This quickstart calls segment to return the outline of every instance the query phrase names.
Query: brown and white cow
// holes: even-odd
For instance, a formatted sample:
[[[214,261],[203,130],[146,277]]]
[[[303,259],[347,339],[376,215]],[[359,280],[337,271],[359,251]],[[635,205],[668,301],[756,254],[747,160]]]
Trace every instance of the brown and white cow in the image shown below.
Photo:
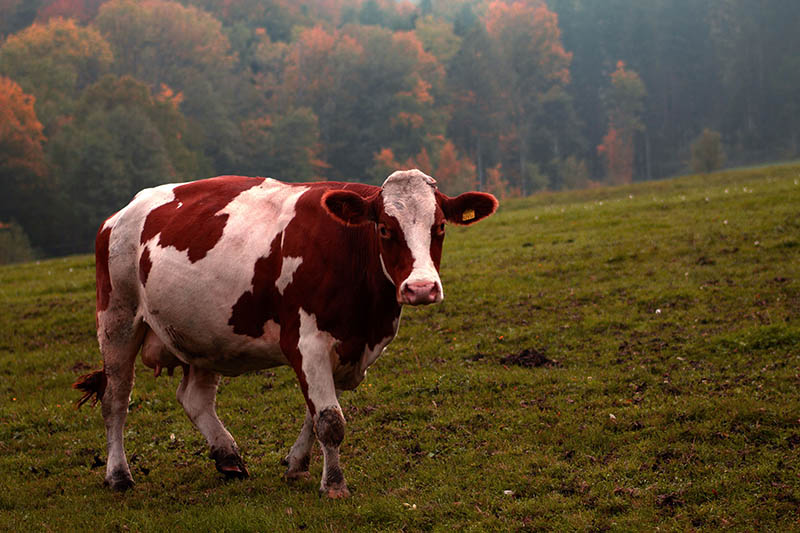
[[[467,226],[494,213],[498,201],[488,193],[468,192],[451,199],[437,190],[434,179],[417,170],[393,172],[381,187],[350,183],[285,184],[271,179],[226,176],[144,190],[102,225],[96,240],[97,334],[104,362],[103,369],[82,377],[74,386],[85,393],[81,401],[101,399],[108,446],[106,485],[121,491],[134,485],[123,447],[123,428],[134,378],[134,363],[138,353],[155,374],[181,366],[184,374],[176,395],[191,420],[207,439],[218,470],[229,477],[248,477],[234,440],[215,414],[215,398],[220,377],[288,364],[294,369],[307,405],[304,425],[285,459],[287,478],[308,478],[309,455],[315,435],[323,450],[324,464],[320,490],[332,498],[349,495],[339,463],[339,446],[344,437],[345,421],[338,399],[341,390],[353,390],[397,332],[402,306],[441,302],[444,293],[438,273],[446,222]]]

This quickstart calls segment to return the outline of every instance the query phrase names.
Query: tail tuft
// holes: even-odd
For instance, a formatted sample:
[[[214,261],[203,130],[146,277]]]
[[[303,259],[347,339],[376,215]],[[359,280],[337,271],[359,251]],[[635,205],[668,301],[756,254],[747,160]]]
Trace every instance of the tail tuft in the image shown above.
[[[94,396],[91,406],[95,406],[100,399],[101,401],[104,394],[107,382],[107,378],[103,369],[81,376],[71,387],[84,392],[84,394],[76,403],[76,408],[80,407]]]

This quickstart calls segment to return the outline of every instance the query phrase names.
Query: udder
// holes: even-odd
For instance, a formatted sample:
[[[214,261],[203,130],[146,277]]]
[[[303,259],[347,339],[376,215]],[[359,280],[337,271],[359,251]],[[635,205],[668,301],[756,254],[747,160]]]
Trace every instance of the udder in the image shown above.
[[[176,357],[166,346],[152,330],[148,327],[143,344],[141,352],[142,362],[148,367],[154,369],[154,376],[157,377],[161,374],[162,370],[166,368],[169,376],[173,375],[174,369],[179,366],[184,367],[184,371],[188,369],[188,365]]]

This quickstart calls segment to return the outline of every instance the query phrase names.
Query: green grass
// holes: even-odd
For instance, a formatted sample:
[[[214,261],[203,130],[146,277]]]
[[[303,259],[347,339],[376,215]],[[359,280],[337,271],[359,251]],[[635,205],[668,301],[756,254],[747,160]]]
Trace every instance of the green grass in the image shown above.
[[[140,364],[124,437],[137,487],[127,494],[113,494],[101,487],[105,446],[100,409],[73,409],[77,393],[69,388],[75,377],[100,363],[94,336],[94,259],[84,256],[0,268],[0,529],[5,530],[435,531],[718,531],[800,531],[800,165],[784,165],[580,192],[549,194],[505,202],[496,216],[470,229],[449,228],[442,268],[446,299],[440,306],[405,310],[399,334],[358,390],[341,397],[348,423],[341,459],[354,496],[347,501],[326,501],[316,495],[322,460],[315,448],[310,484],[288,485],[279,464],[302,424],[303,402],[292,372],[286,368],[222,381],[218,411],[242,449],[252,477],[242,482],[224,482],[215,471],[202,439],[173,397],[179,378],[155,378]],[[560,365],[534,368],[500,364],[500,358],[527,348],[539,350]]]

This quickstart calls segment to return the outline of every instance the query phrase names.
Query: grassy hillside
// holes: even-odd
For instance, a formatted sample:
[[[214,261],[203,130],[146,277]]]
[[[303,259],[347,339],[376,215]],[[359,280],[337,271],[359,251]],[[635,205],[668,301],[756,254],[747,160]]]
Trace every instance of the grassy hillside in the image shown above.
[[[496,216],[470,229],[449,228],[442,269],[446,301],[437,307],[405,310],[399,335],[358,390],[341,398],[348,424],[341,460],[354,496],[346,501],[325,501],[316,495],[322,459],[315,448],[311,484],[287,485],[279,463],[302,425],[303,401],[289,368],[224,380],[219,397],[219,414],[241,446],[252,477],[244,482],[224,482],[212,467],[202,436],[192,427],[173,396],[179,377],[155,379],[140,363],[125,436],[136,487],[130,494],[111,494],[102,487],[105,439],[99,409],[74,410],[71,381],[100,362],[94,338],[93,258],[85,256],[0,268],[0,530],[260,530],[265,531],[570,530],[800,531],[800,165],[713,174],[619,188],[547,195],[504,203]]]

